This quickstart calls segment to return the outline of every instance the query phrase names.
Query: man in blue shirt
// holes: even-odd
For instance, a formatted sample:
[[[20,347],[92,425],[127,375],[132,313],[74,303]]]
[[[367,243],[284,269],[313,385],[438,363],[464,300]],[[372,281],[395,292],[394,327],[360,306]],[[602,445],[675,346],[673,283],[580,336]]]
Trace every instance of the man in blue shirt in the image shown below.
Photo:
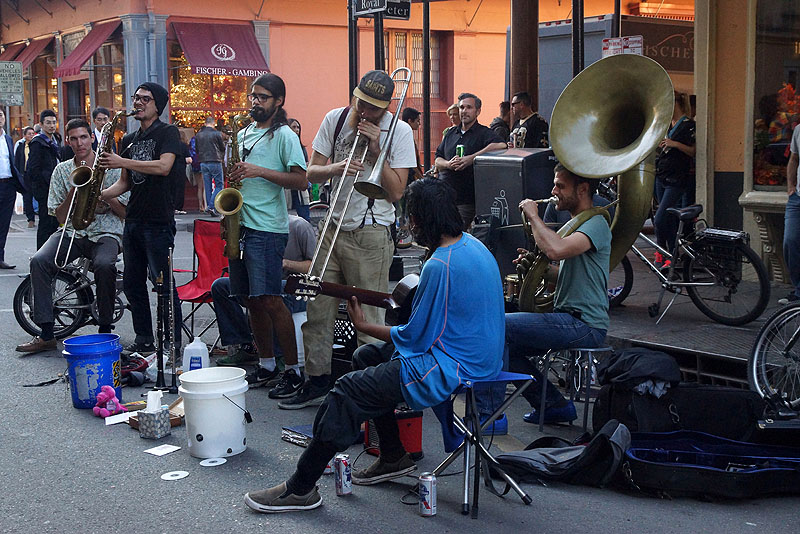
[[[296,471],[287,481],[268,489],[247,493],[245,503],[256,511],[269,513],[314,509],[322,503],[316,483],[335,453],[344,450],[356,440],[363,420],[374,419],[381,446],[381,455],[371,467],[352,476],[362,484],[372,484],[402,476],[416,468],[400,442],[394,411],[398,403],[405,402],[415,410],[440,404],[465,380],[487,379],[496,376],[502,366],[504,321],[502,285],[496,261],[479,241],[461,231],[462,224],[452,187],[442,181],[425,177],[407,188],[406,199],[412,232],[418,244],[429,248],[429,258],[423,267],[408,323],[396,328],[367,322],[356,298],[349,302],[350,317],[357,330],[394,345],[394,352],[381,361],[361,362],[362,369],[351,372],[338,380],[317,412],[312,441],[299,460]]]

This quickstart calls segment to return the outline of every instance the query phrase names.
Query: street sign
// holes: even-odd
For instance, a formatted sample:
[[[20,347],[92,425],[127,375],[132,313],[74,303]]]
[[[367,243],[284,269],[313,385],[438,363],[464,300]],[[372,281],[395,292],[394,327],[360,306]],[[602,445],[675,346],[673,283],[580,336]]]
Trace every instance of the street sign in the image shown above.
[[[0,61],[0,105],[11,106],[19,106],[23,105],[23,82],[22,63],[17,61]]]
[[[356,17],[367,15],[378,12],[382,12],[386,11],[387,4],[387,0],[353,0],[353,16]]]
[[[383,17],[387,19],[406,20],[410,20],[410,1],[394,1],[388,0],[386,11]]]

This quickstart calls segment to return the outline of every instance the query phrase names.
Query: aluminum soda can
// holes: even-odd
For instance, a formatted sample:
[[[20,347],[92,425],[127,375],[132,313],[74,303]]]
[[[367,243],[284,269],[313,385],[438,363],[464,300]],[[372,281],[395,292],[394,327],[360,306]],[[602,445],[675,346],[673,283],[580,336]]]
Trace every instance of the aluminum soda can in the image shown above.
[[[343,496],[352,494],[352,481],[351,476],[352,472],[351,468],[350,457],[348,454],[337,454],[334,459],[335,488],[337,496]]]
[[[423,472],[419,478],[419,510],[421,516],[432,516],[436,515],[437,509],[437,489],[436,491],[437,481],[435,475],[431,472]]]
[[[465,148],[464,145],[460,144],[455,146],[455,155],[458,157],[463,157]]]

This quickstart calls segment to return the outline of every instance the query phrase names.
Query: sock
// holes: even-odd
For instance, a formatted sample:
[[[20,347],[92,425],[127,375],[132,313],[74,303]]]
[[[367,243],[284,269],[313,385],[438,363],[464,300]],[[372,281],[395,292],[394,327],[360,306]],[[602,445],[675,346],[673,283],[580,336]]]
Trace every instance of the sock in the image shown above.
[[[294,364],[296,365],[287,365],[286,368],[288,370],[293,370],[298,377],[302,376],[299,368],[299,364]]]
[[[45,341],[48,341],[54,338],[54,325],[53,321],[48,323],[44,323],[40,325],[41,329],[41,333],[40,338]]]
[[[260,366],[264,368],[270,372],[274,371],[276,367],[276,362],[274,357],[270,358],[260,358],[259,363],[260,361]]]

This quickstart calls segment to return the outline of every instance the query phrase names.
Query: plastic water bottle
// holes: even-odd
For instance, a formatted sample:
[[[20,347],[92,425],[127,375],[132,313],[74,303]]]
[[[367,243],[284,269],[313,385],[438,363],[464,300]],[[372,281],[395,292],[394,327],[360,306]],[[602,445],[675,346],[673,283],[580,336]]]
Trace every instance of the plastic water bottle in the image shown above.
[[[195,337],[193,341],[184,348],[183,359],[183,371],[186,372],[192,370],[210,367],[209,353],[206,345],[199,337]]]

